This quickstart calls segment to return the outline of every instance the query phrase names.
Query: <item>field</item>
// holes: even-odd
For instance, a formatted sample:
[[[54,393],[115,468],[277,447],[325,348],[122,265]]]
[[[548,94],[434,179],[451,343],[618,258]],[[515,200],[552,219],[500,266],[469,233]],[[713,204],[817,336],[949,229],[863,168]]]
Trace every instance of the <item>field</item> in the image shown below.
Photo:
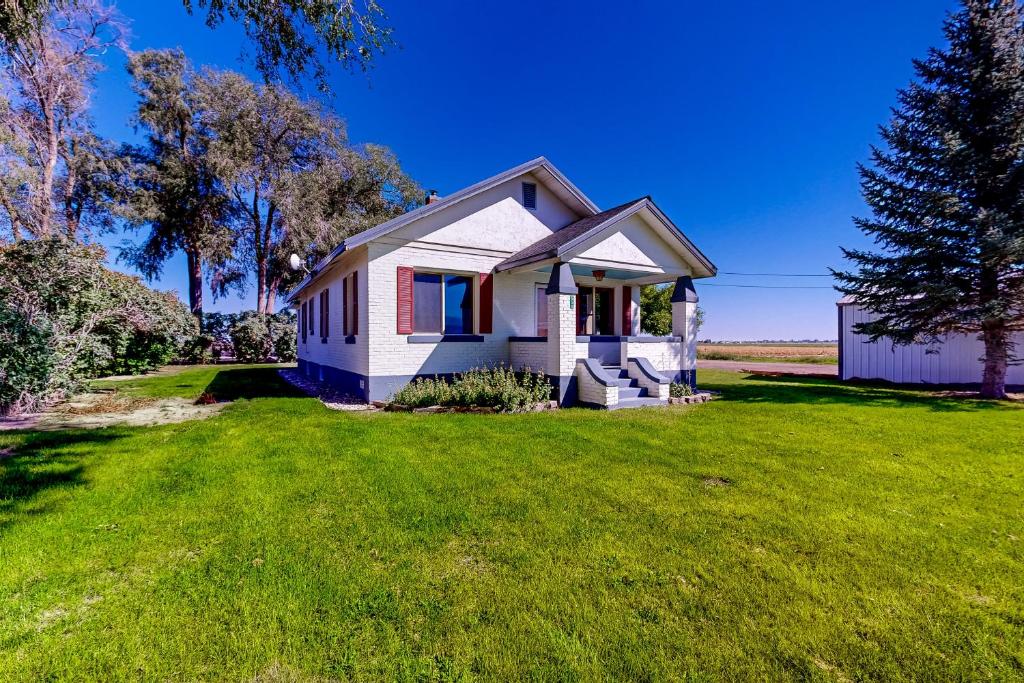
[[[570,410],[515,416],[332,412],[281,383],[273,368],[196,368],[172,375],[118,383],[125,396],[194,398],[209,388],[238,400],[211,418],[161,426],[0,434],[0,680],[597,680],[1009,680],[1024,677],[1024,407],[807,378],[791,379],[702,370],[702,383],[723,393],[710,404],[616,412]]]
[[[698,344],[697,359],[710,360],[722,360],[756,362],[789,362],[819,364],[836,364],[838,360],[838,348],[836,344],[769,343],[764,344],[744,343],[731,344],[725,343],[715,343],[711,344]]]

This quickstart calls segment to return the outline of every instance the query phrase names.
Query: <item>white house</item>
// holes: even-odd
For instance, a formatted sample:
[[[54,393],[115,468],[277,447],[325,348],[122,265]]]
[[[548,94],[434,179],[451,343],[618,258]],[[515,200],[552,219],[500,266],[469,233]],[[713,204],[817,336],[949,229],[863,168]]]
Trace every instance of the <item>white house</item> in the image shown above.
[[[875,314],[861,306],[851,297],[845,297],[838,302],[839,360],[839,375],[841,380],[860,379],[877,379],[902,384],[980,384],[983,374],[984,344],[973,334],[949,334],[935,344],[915,344],[896,346],[886,337],[870,343],[868,336],[854,333],[854,325],[875,320]],[[1009,366],[1006,384],[1024,385],[1024,365]],[[1024,350],[1024,333],[1017,333],[1014,337],[1018,351]]]
[[[538,158],[441,199],[433,195],[425,205],[344,241],[289,294],[288,301],[299,310],[299,363],[300,371],[367,400],[384,400],[415,377],[443,375],[501,363],[545,373],[556,388],[559,403],[611,408],[665,402],[670,381],[695,383],[695,312],[697,299],[692,280],[715,275],[715,267],[647,196],[602,211],[545,158]],[[639,302],[640,285],[675,282],[672,337],[640,336]]]

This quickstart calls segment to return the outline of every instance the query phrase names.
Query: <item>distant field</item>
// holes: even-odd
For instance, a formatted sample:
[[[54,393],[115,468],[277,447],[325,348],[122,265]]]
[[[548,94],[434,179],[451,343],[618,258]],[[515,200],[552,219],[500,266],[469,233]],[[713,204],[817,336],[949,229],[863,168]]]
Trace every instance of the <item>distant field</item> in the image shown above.
[[[820,364],[834,364],[838,362],[838,348],[836,344],[818,344],[788,343],[752,344],[699,344],[697,352],[698,359],[709,360],[729,360],[755,362],[790,362]]]

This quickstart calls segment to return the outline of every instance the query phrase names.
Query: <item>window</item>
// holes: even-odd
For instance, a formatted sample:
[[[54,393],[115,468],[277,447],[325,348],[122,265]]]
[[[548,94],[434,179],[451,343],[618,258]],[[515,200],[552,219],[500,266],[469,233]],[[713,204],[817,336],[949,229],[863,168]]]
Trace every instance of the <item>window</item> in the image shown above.
[[[524,182],[522,184],[523,206],[528,209],[537,209],[537,204],[536,202],[537,198],[536,190],[537,188],[535,183],[530,183]]]
[[[320,294],[320,321],[319,330],[322,343],[326,342],[330,331],[330,319],[329,321],[330,308],[329,289],[325,289]]]
[[[536,335],[542,337],[547,336],[548,332],[547,307],[547,302],[548,298],[545,285],[537,285],[535,292]]]
[[[304,344],[307,338],[307,326],[309,302],[306,301],[301,304],[300,319],[301,337]]]
[[[354,272],[343,279],[343,300],[344,304],[343,319],[343,334],[346,336],[352,336],[358,334],[358,273]]]
[[[469,276],[434,273],[415,273],[413,277],[413,332],[418,333],[473,334],[474,329],[473,277]]]

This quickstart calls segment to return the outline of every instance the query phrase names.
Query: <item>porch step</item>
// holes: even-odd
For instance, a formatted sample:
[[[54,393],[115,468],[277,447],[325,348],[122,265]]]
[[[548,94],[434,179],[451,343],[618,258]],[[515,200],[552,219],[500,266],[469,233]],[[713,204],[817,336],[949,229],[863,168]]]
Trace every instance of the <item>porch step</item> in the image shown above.
[[[625,387],[620,386],[618,390],[618,397],[620,402],[627,400],[645,397],[647,397],[648,393],[646,389],[637,386]]]
[[[616,366],[604,366],[604,368],[608,374],[612,376],[616,385],[620,387],[626,387],[635,386],[635,382],[629,377],[627,370]]]
[[[638,398],[635,398],[623,400],[620,399],[619,403],[612,408],[619,409],[636,408],[648,406],[659,406],[666,405],[667,401],[652,397],[642,397]]]

